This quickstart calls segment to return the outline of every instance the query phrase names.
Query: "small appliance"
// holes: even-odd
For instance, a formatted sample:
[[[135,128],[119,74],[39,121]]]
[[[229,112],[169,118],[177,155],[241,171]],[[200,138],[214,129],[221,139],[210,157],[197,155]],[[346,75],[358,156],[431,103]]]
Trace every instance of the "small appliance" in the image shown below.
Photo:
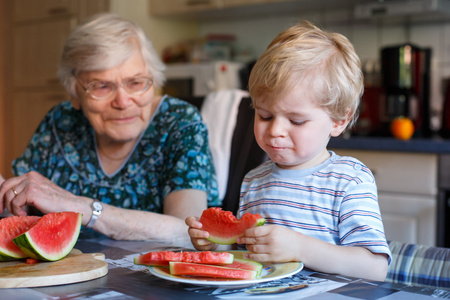
[[[415,137],[425,137],[431,135],[430,118],[430,71],[431,49],[427,48],[422,48],[407,42],[406,44],[388,47],[381,49],[381,67],[382,85],[384,92],[384,97],[380,98],[380,117],[382,125],[382,135],[390,135],[389,127],[391,122],[394,118],[402,116],[410,118],[413,122],[415,126]]]
[[[444,88],[444,103],[442,115],[442,126],[440,132],[441,136],[445,138],[450,138],[450,78],[444,80],[443,84]]]

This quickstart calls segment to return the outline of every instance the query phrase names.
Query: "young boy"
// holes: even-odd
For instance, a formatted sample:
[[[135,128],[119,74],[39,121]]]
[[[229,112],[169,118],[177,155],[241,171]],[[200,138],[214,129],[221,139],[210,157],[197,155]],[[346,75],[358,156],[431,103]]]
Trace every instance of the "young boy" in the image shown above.
[[[246,230],[244,237],[238,238],[238,244],[245,244],[249,252],[247,259],[277,262],[302,261],[306,267],[319,271],[383,281],[386,276],[390,254],[385,236],[377,199],[377,189],[373,175],[364,164],[352,157],[342,157],[326,149],[330,137],[338,136],[355,121],[360,97],[363,90],[363,78],[358,57],[349,41],[342,35],[323,31],[308,22],[303,22],[286,30],[276,37],[256,63],[250,75],[249,86],[255,112],[254,132],[258,143],[271,159],[248,173],[243,181],[238,218],[247,212],[258,213],[266,219],[266,225]],[[191,217],[186,219],[193,245],[198,251],[215,249],[216,245],[206,240],[208,233],[202,230],[197,218]]]

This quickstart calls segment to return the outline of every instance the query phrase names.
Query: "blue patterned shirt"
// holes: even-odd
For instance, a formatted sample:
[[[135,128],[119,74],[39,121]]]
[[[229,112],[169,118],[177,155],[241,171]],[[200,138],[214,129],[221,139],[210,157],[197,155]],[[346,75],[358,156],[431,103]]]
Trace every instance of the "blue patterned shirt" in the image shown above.
[[[281,169],[271,161],[266,162],[246,175],[242,184],[240,205],[238,215],[239,219],[245,212],[258,213],[266,220],[266,224],[273,224],[285,226],[295,231],[314,237],[332,244],[347,246],[359,246],[364,247],[375,253],[386,253],[390,258],[390,251],[384,233],[377,197],[377,190],[374,178],[369,169],[359,161],[350,157],[341,157],[330,151],[331,157],[323,163],[313,168],[301,170],[293,170]]]
[[[161,101],[150,123],[127,160],[119,170],[109,175],[104,173],[98,159],[94,131],[89,122],[82,112],[73,108],[67,101],[55,106],[46,116],[36,131],[22,156],[13,162],[13,173],[18,176],[33,170],[40,173],[61,187],[75,194],[97,199],[105,203],[120,207],[162,213],[164,198],[171,192],[184,189],[197,189],[207,192],[208,206],[219,206],[217,182],[208,142],[207,128],[195,107],[183,101],[165,96]]]

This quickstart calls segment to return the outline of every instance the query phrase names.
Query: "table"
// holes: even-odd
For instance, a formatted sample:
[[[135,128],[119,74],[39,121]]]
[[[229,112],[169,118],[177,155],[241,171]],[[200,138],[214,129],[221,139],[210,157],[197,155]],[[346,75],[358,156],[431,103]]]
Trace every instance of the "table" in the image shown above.
[[[85,253],[101,252],[105,254],[109,269],[108,275],[89,281],[65,285],[34,288],[0,289],[0,296],[1,300],[12,299],[154,299],[160,300],[173,299],[243,299],[256,300],[263,299],[339,299],[343,300],[360,299],[384,300],[399,299],[434,299],[439,298],[450,299],[450,290],[422,288],[372,281],[314,272],[305,268],[297,274],[287,278],[244,288],[221,288],[198,286],[173,282],[159,278],[149,273],[147,267],[134,265],[133,258],[153,250],[177,250],[181,248],[171,246],[159,241],[114,241],[89,229],[81,233],[75,248]],[[280,287],[285,287],[285,291],[274,294],[255,294],[255,288]],[[307,287],[298,289],[305,283]]]

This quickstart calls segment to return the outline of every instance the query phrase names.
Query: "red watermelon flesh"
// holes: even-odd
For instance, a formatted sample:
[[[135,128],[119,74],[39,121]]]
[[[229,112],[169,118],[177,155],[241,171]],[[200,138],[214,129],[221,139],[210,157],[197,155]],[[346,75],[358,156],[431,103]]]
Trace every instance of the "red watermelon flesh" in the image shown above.
[[[247,270],[225,267],[227,266],[218,266],[202,264],[191,263],[181,262],[169,262],[170,272],[171,275],[179,275],[201,277],[221,278],[232,279],[239,279],[243,280],[256,279],[258,278],[257,272],[252,270]]]
[[[243,235],[245,231],[250,228],[263,225],[265,223],[265,219],[258,214],[245,213],[239,220],[229,211],[224,211],[218,207],[212,207],[204,210],[199,220],[202,224],[202,230],[207,231],[209,234],[208,240],[209,240],[217,244],[231,244],[236,243],[237,238]]]
[[[234,255],[226,252],[213,252],[209,251],[195,252],[184,252],[162,251],[155,251],[144,254],[134,258],[134,263],[138,265],[157,266],[169,266],[169,261],[182,262],[187,262],[216,265],[217,264],[228,264],[233,263]]]
[[[33,224],[35,224],[40,217],[36,216],[12,216],[0,219],[0,261],[8,261],[15,260],[28,257],[16,244],[14,244],[13,239],[17,236],[28,230]]]
[[[21,250],[31,258],[47,261],[55,261],[64,258],[73,248],[78,238],[81,226],[82,214],[74,212],[59,212],[57,213],[50,213],[43,216],[26,232],[14,238],[14,243],[21,248]]]

